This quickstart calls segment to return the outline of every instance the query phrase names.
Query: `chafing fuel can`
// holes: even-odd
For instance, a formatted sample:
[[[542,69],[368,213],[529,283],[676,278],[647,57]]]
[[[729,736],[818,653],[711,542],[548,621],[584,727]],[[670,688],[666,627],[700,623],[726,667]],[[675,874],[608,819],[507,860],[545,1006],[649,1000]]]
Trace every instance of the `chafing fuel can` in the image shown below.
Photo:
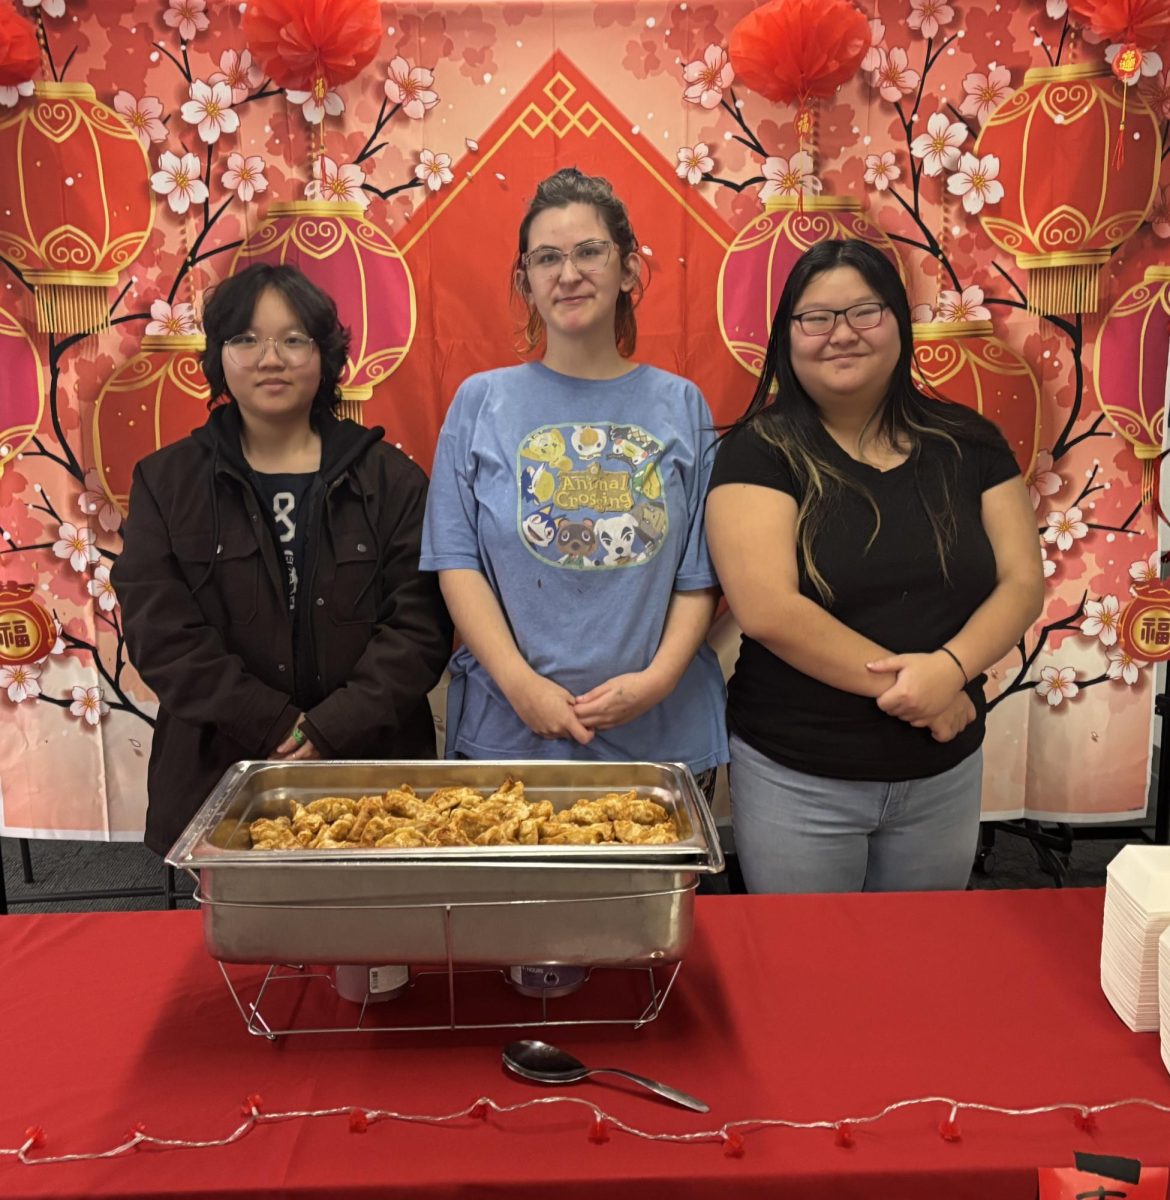
[[[380,1003],[395,998],[406,989],[410,981],[409,967],[400,965],[375,966],[359,965],[337,965],[334,969],[334,986],[338,995],[347,1000],[359,1003]]]
[[[584,984],[589,975],[589,968],[578,966],[546,964],[512,966],[508,969],[507,978],[514,989],[523,995],[540,998],[555,998],[572,994]]]

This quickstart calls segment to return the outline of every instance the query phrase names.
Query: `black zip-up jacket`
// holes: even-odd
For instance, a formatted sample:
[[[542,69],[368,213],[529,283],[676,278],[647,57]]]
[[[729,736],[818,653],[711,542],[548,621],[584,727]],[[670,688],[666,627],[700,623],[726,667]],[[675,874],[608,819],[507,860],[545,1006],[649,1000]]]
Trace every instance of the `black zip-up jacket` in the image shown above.
[[[165,854],[230,764],[242,759],[267,757],[289,734],[303,711],[305,732],[324,758],[434,758],[434,727],[426,696],[440,678],[451,649],[452,627],[434,575],[418,569],[427,480],[419,466],[382,440],[383,431],[327,416],[320,422],[321,464],[298,518],[307,521],[305,572],[298,590],[296,620],[289,611],[286,569],[271,520],[241,450],[239,410],[232,404],[217,408],[194,434],[143,459],[135,469],[122,551],[112,571],[132,665],[160,699],[148,773],[147,846]]]

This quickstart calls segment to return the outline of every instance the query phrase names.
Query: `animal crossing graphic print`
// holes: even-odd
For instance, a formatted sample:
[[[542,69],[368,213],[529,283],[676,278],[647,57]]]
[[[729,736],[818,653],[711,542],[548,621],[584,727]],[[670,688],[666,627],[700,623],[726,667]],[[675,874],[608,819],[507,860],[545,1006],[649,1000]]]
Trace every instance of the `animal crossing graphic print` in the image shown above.
[[[545,425],[525,436],[518,450],[519,531],[528,549],[544,561],[570,569],[621,568],[648,562],[661,548],[669,527],[660,462],[665,444],[640,426],[608,423],[570,424]]]

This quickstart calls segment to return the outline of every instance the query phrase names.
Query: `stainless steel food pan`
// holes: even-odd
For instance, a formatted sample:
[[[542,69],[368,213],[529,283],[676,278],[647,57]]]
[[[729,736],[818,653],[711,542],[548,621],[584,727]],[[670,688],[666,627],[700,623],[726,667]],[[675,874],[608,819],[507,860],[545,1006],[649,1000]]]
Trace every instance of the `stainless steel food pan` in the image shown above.
[[[712,818],[688,768],[674,764],[530,761],[482,762],[309,762],[241,762],[227,772],[169,854],[167,862],[198,874],[207,947],[215,958],[232,962],[375,963],[506,965],[529,963],[616,965],[678,961],[690,941],[696,876],[723,870],[723,857]],[[678,824],[681,841],[667,846],[537,846],[258,851],[248,848],[247,824],[258,817],[287,814],[290,798],[305,803],[324,796],[363,796],[409,784],[421,797],[442,786],[468,786],[491,792],[508,776],[523,780],[529,800],[549,799],[558,811],[577,800],[634,788],[665,806]]]

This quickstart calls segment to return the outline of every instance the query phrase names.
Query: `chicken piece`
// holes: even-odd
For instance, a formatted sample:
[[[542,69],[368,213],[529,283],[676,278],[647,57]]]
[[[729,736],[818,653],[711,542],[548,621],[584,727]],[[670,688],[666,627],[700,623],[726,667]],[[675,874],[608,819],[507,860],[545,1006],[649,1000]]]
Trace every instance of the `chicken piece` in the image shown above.
[[[509,776],[501,786],[489,797],[489,801],[523,801],[525,790],[524,785],[521,781],[515,780]]]
[[[356,802],[350,798],[332,797],[324,797],[309,803],[306,807],[309,812],[320,814],[324,820],[331,823],[344,815],[354,813],[357,808]]]
[[[674,822],[668,819],[665,823],[654,825],[646,825],[634,821],[616,820],[612,823],[616,840],[625,844],[654,845],[669,844],[677,842],[679,838]]]
[[[431,834],[432,844],[439,846],[469,846],[474,844],[472,839],[460,828],[447,823],[440,826]]]
[[[300,844],[294,834],[288,817],[279,817],[274,819],[266,818],[259,818],[251,823],[249,827],[253,848],[262,850],[283,849],[296,849]]]
[[[291,821],[291,825],[294,832],[299,837],[305,834],[312,838],[326,822],[324,817],[318,812],[312,812],[293,800],[292,805],[293,811]]]
[[[380,848],[390,847],[409,848],[429,845],[427,838],[420,830],[408,826],[404,826],[386,834],[374,844]]]
[[[449,787],[437,789],[425,802],[429,808],[443,812],[450,812],[465,806],[476,806],[483,803],[483,798],[475,789],[464,787]]]
[[[521,821],[517,835],[517,843],[524,845],[534,845],[539,843],[541,831],[545,823],[542,818],[532,818]]]
[[[560,844],[587,845],[613,841],[613,825],[609,822],[599,822],[591,824],[579,824],[564,822],[546,822],[540,834],[540,843],[553,845]]]
[[[391,816],[416,818],[424,814],[426,810],[425,802],[418,799],[413,793],[402,789],[386,792],[382,798],[383,812]]]
[[[492,845],[513,845],[517,843],[521,822],[521,818],[512,818],[490,827],[475,838],[475,844],[483,846]]]
[[[667,810],[655,802],[638,797],[636,791],[632,790],[624,794],[610,793],[594,800],[581,799],[555,817],[556,821],[578,824],[589,824],[602,821],[625,820],[650,825],[661,823],[668,819]]]

